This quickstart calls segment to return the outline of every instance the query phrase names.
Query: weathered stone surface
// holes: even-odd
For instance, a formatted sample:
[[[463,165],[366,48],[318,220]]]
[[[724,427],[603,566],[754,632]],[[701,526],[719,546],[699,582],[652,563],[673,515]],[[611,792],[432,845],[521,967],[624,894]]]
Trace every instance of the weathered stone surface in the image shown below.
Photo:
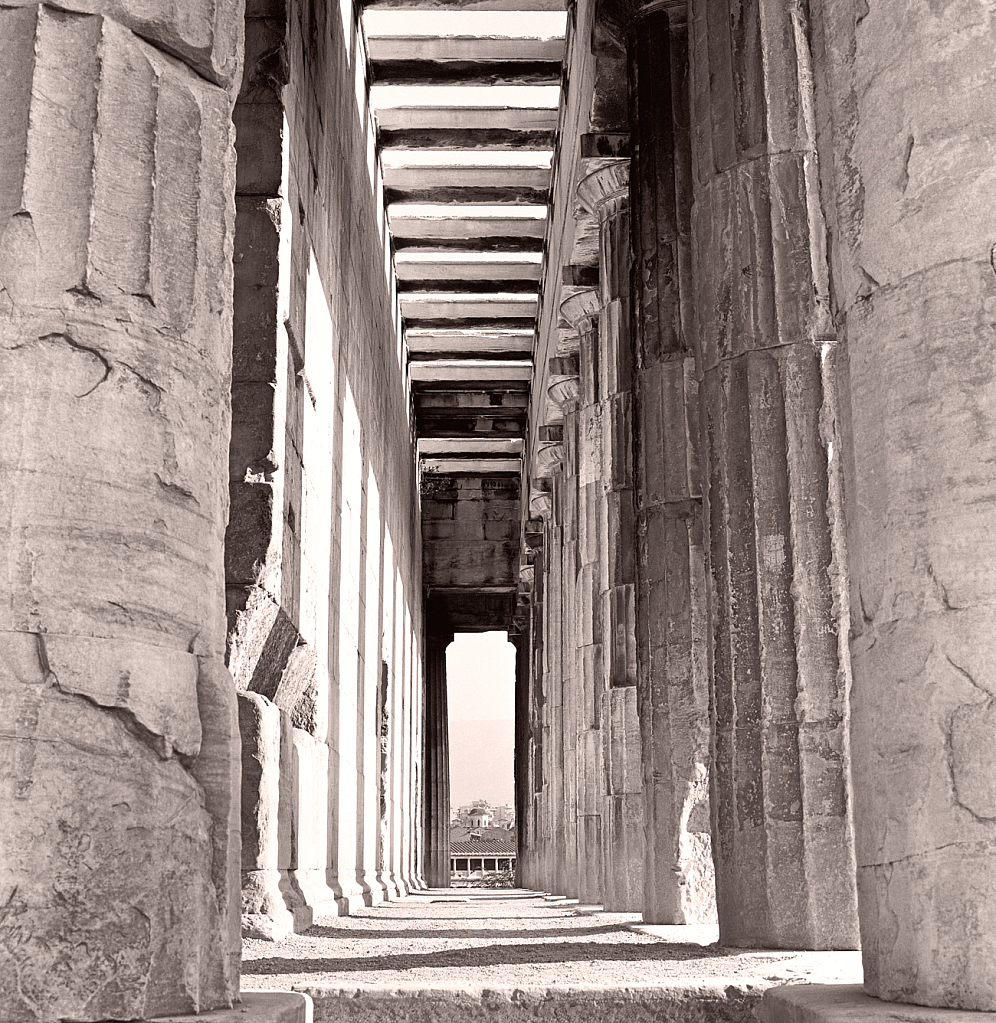
[[[641,18],[634,50],[639,100],[632,124],[640,140],[633,162],[633,199],[635,279],[641,283],[634,299],[636,311],[634,417],[638,426],[634,471],[637,482],[637,676],[643,762],[645,849],[643,921],[647,923],[700,923],[716,919],[708,797],[709,732],[708,681],[708,618],[701,494],[698,388],[688,320],[690,263],[689,213],[692,199],[687,84],[687,36],[680,11],[674,8]]]
[[[0,446],[0,515],[5,524],[5,593],[0,622],[5,641],[5,704],[22,707],[2,755],[17,763],[2,801],[7,941],[17,970],[4,972],[3,1006],[18,1020],[131,1018],[229,1005],[239,983],[230,925],[235,741],[225,709],[231,681],[212,667],[224,654],[222,541],[228,500],[224,467],[228,440],[234,164],[228,87],[238,74],[242,16],[235,4],[147,5],[83,3],[79,11],[10,4],[0,14],[0,105],[6,141],[0,167],[0,409],[10,443]]]
[[[281,835],[282,827],[289,828],[291,809],[287,802],[287,788],[291,781],[288,764],[282,763],[282,723],[279,709],[259,694],[239,692],[238,697],[239,723],[242,740],[242,792],[241,796],[242,842],[242,932],[244,936],[278,941],[293,931],[294,919],[280,886],[282,860],[290,855],[288,836]]]
[[[889,1001],[991,1011],[996,1009],[992,867],[994,833],[990,810],[993,768],[976,753],[988,745],[992,676],[991,612],[994,590],[992,475],[988,461],[996,396],[989,357],[995,291],[990,255],[996,229],[988,194],[992,177],[993,14],[966,4],[912,18],[900,4],[886,3],[855,20],[845,4],[822,2],[814,19],[821,173],[827,196],[835,320],[844,350],[840,375],[853,671],[851,715],[859,905],[866,992]]]
[[[850,666],[839,636],[847,624],[836,578],[842,549],[834,546],[829,518],[829,437],[820,426],[834,414],[824,395],[820,350],[831,336],[826,261],[814,169],[815,127],[801,113],[814,103],[807,45],[787,7],[752,11],[735,43],[715,9],[695,9],[689,25],[695,191],[691,222],[695,267],[696,349],[702,386],[712,601],[710,626],[711,680],[715,718],[711,802],[721,940],[725,943],[803,948],[854,948],[857,942],[848,800],[845,697]]]
[[[651,986],[602,987],[590,986],[491,988],[423,988],[413,984],[382,988],[333,988],[316,985],[300,986],[315,1001],[315,1023],[345,1019],[359,1021],[410,1019],[416,1014],[451,1023],[464,1020],[498,1020],[505,1023],[521,1020],[548,1020],[561,1019],[606,1021],[613,1023],[641,1023],[652,1020],[689,1020],[695,1023],[749,1023],[761,993],[749,984],[735,982],[713,983],[699,981],[687,983],[662,983]]]
[[[0,834],[0,888],[5,898],[0,926],[0,1000],[6,1020],[54,1021],[65,1018],[145,1017],[163,1011],[193,1012],[210,1005],[229,1004],[233,995],[231,945],[222,915],[227,873],[223,840],[213,849],[213,819],[205,805],[205,790],[176,757],[165,758],[129,714],[109,712],[83,697],[64,694],[55,684],[35,634],[0,633],[0,702],[13,710],[0,751],[4,826]],[[209,799],[220,823],[226,815]]]

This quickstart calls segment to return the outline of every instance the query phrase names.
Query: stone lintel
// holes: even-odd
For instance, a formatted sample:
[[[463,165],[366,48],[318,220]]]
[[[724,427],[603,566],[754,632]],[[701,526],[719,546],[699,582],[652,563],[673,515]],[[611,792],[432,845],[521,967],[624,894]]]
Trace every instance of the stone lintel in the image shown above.
[[[310,995],[301,992],[285,991],[247,991],[240,994],[240,1000],[230,1009],[222,1009],[204,1012],[196,1015],[172,1015],[156,1017],[156,1023],[314,1023],[314,1004]]]
[[[865,993],[862,987],[856,984],[817,984],[797,985],[793,984],[770,989],[765,993],[756,1014],[761,1023],[893,1023],[900,1019],[905,1023],[991,1023],[996,1017],[995,1013],[958,1009],[926,1007],[901,1003],[886,1002]]]

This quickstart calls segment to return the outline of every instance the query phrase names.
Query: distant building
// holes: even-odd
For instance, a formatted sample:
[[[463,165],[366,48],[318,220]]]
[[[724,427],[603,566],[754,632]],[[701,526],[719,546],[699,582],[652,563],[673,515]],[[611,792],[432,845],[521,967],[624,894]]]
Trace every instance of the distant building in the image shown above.
[[[455,841],[453,831],[450,838],[450,857],[451,879],[457,880],[462,879],[467,880],[480,879],[487,873],[514,869],[516,864],[516,845],[514,837],[510,835],[507,829],[489,829],[488,833],[470,833],[464,838]],[[492,837],[497,830],[504,837],[498,838]]]

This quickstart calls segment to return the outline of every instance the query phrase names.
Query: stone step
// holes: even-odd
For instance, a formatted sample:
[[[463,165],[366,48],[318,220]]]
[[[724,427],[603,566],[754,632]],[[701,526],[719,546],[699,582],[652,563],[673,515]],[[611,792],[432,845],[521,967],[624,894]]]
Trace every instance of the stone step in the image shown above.
[[[296,988],[314,1000],[314,1023],[461,1023],[486,1020],[497,1023],[651,1023],[754,1023],[753,1013],[768,985],[755,979],[731,978],[710,978],[706,980],[673,981],[650,984],[547,986],[433,986],[413,984],[369,985],[342,987],[316,984]]]

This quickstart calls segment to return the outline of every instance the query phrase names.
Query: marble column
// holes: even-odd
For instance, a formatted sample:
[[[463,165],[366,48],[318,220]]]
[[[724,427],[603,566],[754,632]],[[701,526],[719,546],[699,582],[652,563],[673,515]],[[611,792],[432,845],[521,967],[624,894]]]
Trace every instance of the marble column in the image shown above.
[[[711,683],[714,723],[711,803],[720,941],[733,946],[823,949],[858,947],[853,844],[850,824],[846,708],[849,667],[845,641],[847,622],[837,581],[843,568],[830,517],[829,425],[833,420],[824,385],[824,356],[835,339],[828,311],[827,269],[814,144],[812,72],[803,13],[776,0],[761,0],[733,27],[726,7],[693,4],[689,23],[694,197],[692,216],[693,270],[705,446],[709,540]]]
[[[577,355],[550,359],[551,382],[547,392],[550,403],[556,410],[561,422],[544,429],[559,440],[561,451],[561,470],[555,479],[553,509],[561,530],[561,639],[560,643],[562,732],[560,741],[563,790],[564,871],[557,890],[571,898],[577,898],[579,889],[577,744],[580,695],[581,691],[577,641],[579,604],[577,588],[578,568],[578,470],[577,433],[579,385]]]
[[[577,421],[577,527],[578,569],[576,579],[576,658],[578,677],[576,696],[576,738],[578,897],[580,904],[600,904],[602,900],[602,817],[605,795],[601,733],[601,698],[604,687],[600,596],[599,515],[601,492],[602,441],[598,378],[598,314],[601,302],[595,289],[576,293],[561,304],[562,317],[579,333],[579,369]]]
[[[578,186],[578,199],[599,222],[599,269],[600,295],[598,376],[602,426],[601,495],[599,505],[602,654],[605,687],[600,704],[606,787],[605,816],[603,823],[603,904],[607,911],[641,911],[643,900],[643,807],[639,726],[636,710],[635,557],[636,526],[633,475],[633,426],[632,411],[633,355],[629,280],[631,261],[629,205],[629,160],[615,160],[583,179]]]
[[[710,746],[706,579],[702,507],[697,368],[690,342],[690,217],[691,193],[687,82],[687,40],[683,2],[679,1],[635,21],[632,51],[634,71],[633,136],[636,140],[632,170],[635,330],[634,404],[636,425],[638,706],[641,728],[646,849],[643,918],[646,923],[685,924],[711,922],[716,918],[708,793],[708,771]]]
[[[529,882],[528,856],[531,847],[530,818],[529,810],[531,789],[529,773],[529,746],[530,738],[528,697],[529,683],[530,630],[527,617],[520,625],[520,631],[509,637],[516,650],[515,665],[515,712],[514,783],[514,793],[516,817],[517,853],[515,879],[516,887],[527,887]]]
[[[549,883],[551,854],[549,827],[549,780],[547,763],[549,740],[547,721],[547,695],[545,687],[544,661],[546,640],[545,613],[547,572],[545,544],[541,543],[534,562],[536,568],[533,609],[533,638],[530,700],[533,716],[532,726],[533,736],[533,887],[539,890],[547,890]],[[547,499],[544,511],[550,513]],[[544,528],[542,535],[545,539],[545,521]]]
[[[174,8],[124,2],[88,5],[114,14],[86,14],[41,4],[0,8],[0,104],[4,126],[0,165],[0,558],[4,573],[0,614],[0,896],[4,904],[0,956],[0,1003],[10,1019],[102,1021],[190,1013],[231,1005],[239,986],[239,742],[235,690],[225,664],[224,542],[230,399],[235,160],[231,112],[241,68],[242,9],[198,0]]]
[[[993,1012],[996,1008],[996,744],[996,481],[992,462],[996,420],[996,369],[993,358],[995,208],[992,202],[996,75],[992,13],[972,4],[916,15],[896,4],[884,4],[860,19],[833,19],[814,26],[822,125],[820,162],[832,183],[833,309],[845,352],[841,362],[841,415],[850,580],[854,805],[861,941],[866,991],[883,1000]]]
[[[426,641],[425,668],[425,722],[424,726],[423,817],[424,839],[423,847],[425,880],[428,887],[449,888],[450,880],[449,832],[450,806],[446,651],[453,634],[429,632]]]

